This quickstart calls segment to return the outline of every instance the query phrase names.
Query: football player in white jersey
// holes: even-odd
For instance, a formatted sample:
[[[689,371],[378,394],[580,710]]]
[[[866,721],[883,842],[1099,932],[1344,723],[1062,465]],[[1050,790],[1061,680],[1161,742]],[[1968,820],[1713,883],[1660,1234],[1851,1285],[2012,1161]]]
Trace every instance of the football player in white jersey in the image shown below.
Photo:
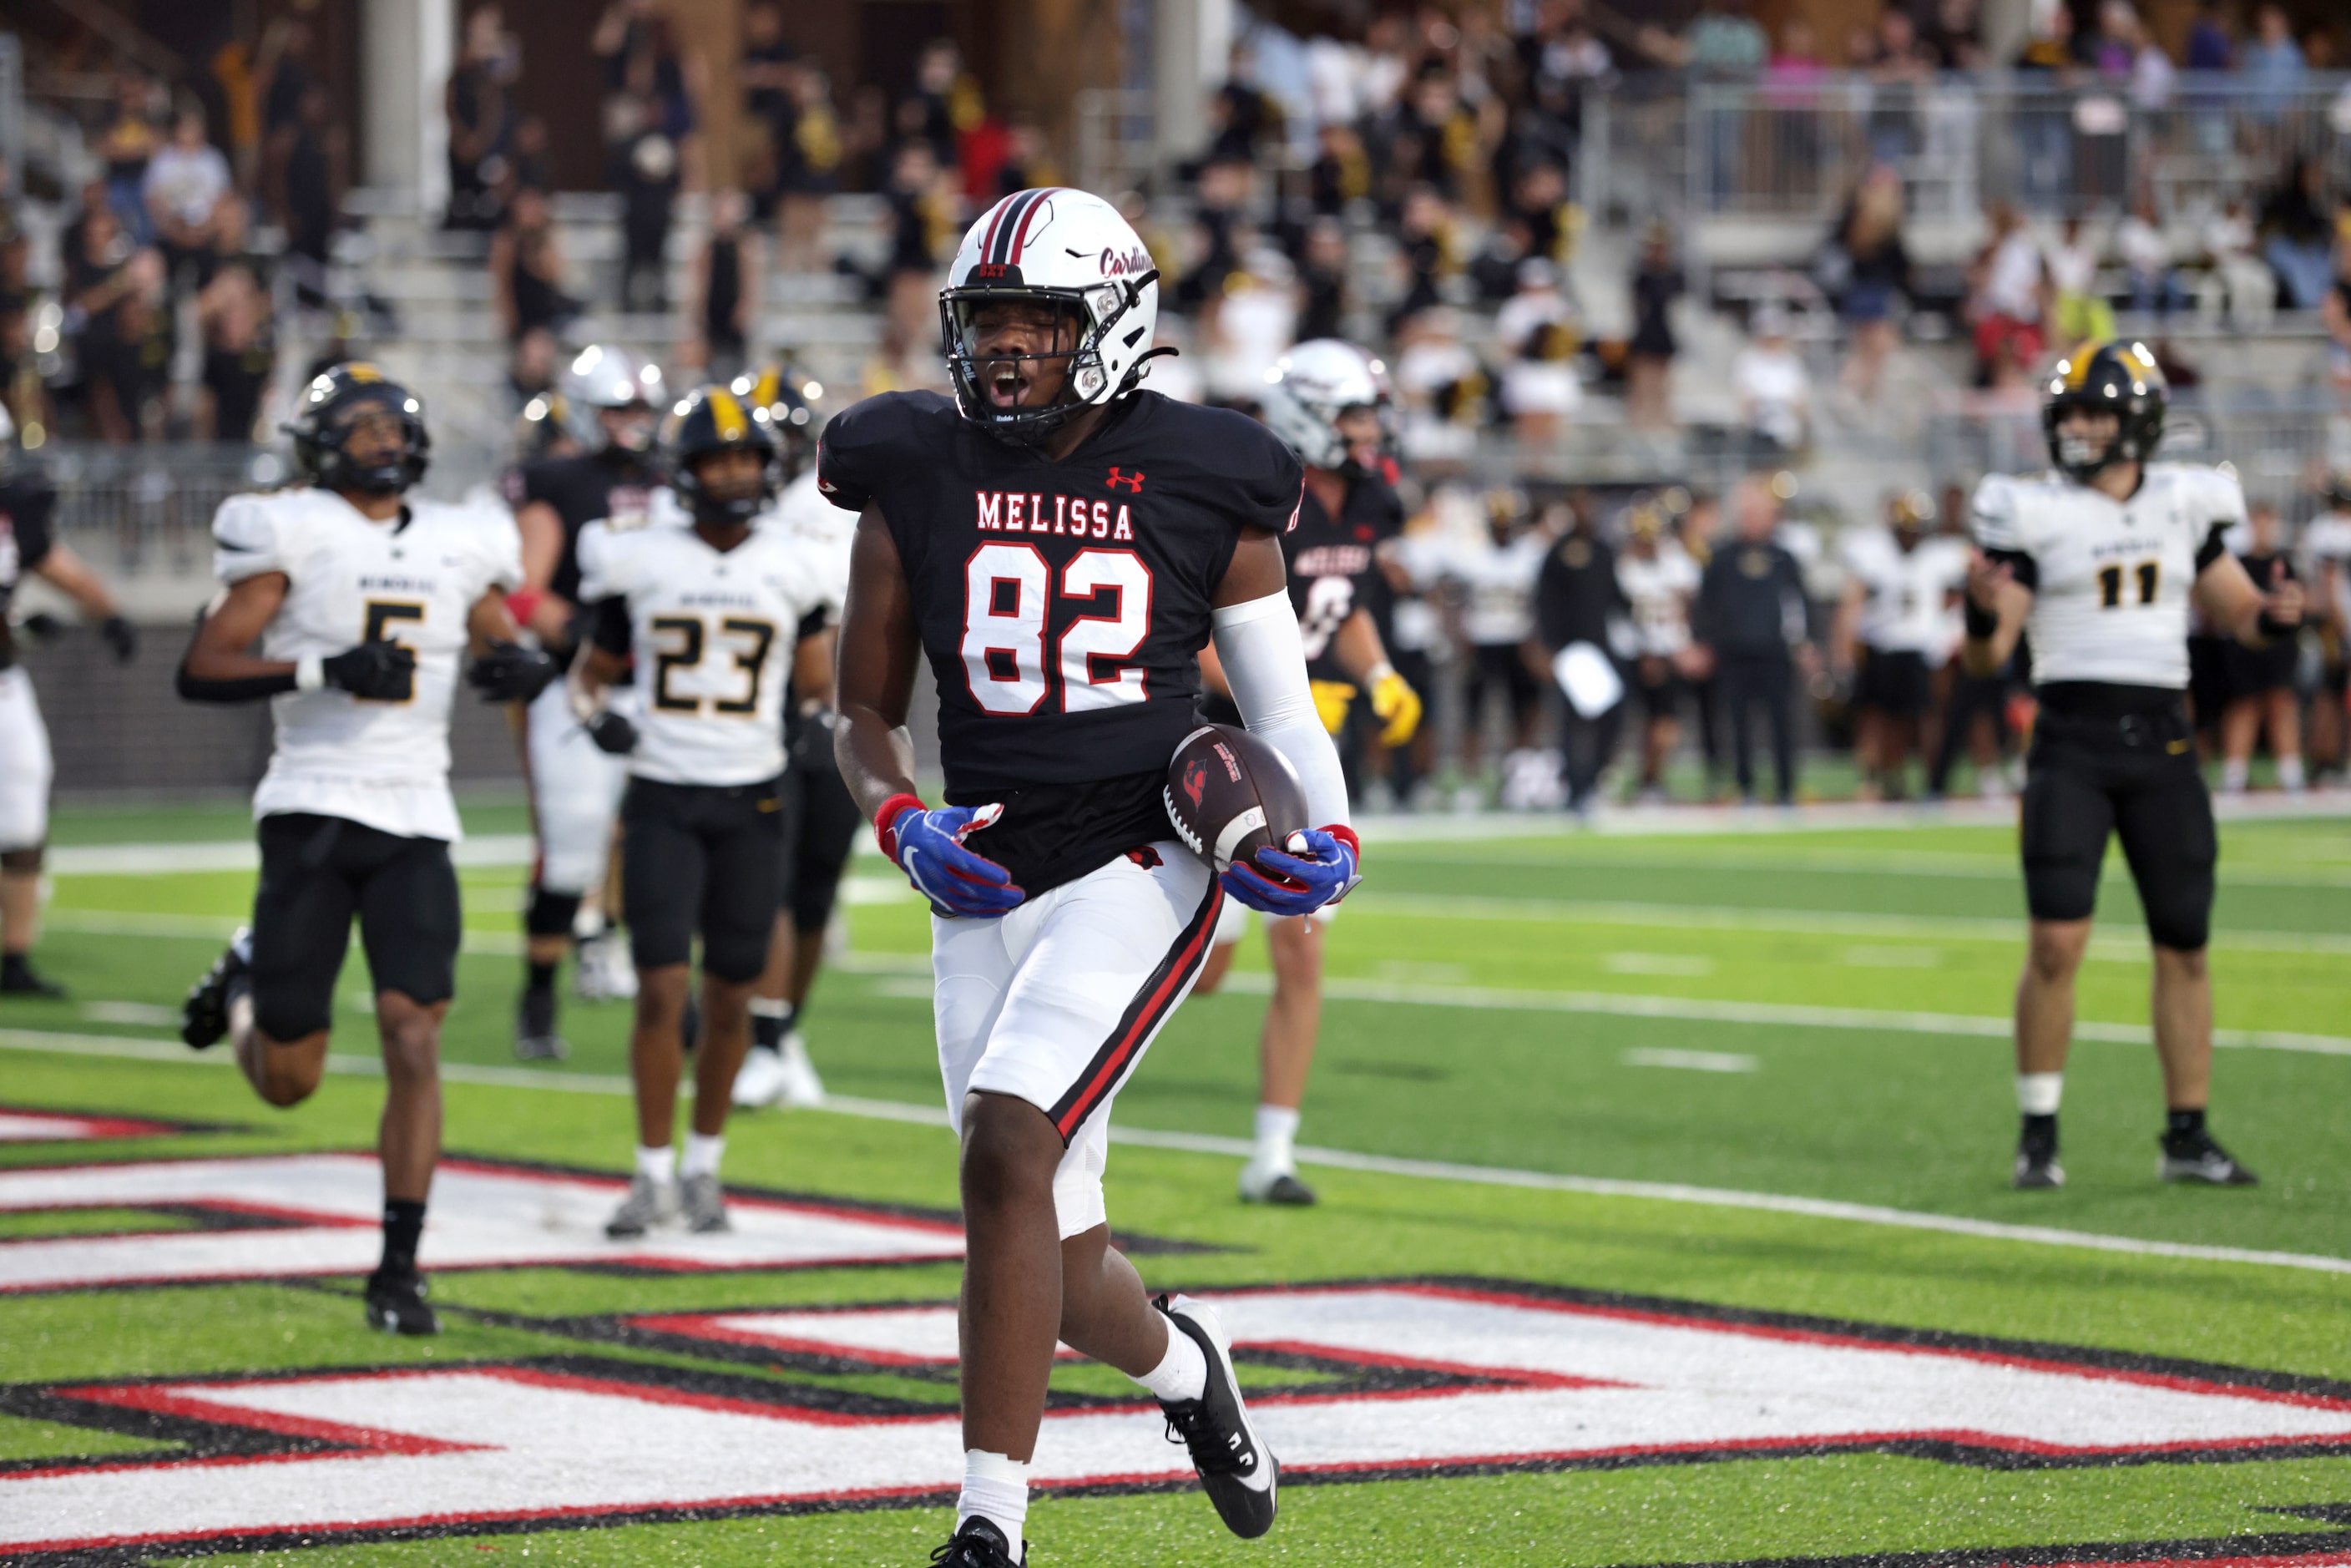
[[[2022,811],[2022,851],[2031,923],[2029,956],[2018,985],[2014,1013],[2022,1131],[2012,1179],[2019,1187],[2061,1186],[2056,1119],[2074,1008],[2074,978],[2089,941],[2098,881],[2108,839],[2118,836],[2145,913],[2153,949],[2153,1030],[2169,1110],[2158,1171],[2162,1180],[2248,1186],[2257,1178],[2215,1141],[2206,1127],[2213,1009],[2206,955],[2218,845],[2212,812],[2182,695],[2189,683],[2187,636],[2191,601],[2212,626],[2251,645],[2292,633],[2302,617],[2302,589],[2290,581],[2264,593],[2224,547],[2224,534],[2246,516],[2242,493],[2231,474],[2207,466],[2151,462],[2162,432],[2167,390],[2152,355],[2140,345],[2091,342],[2061,361],[2047,386],[2043,420],[2055,471],[2037,477],[1987,476],[1972,505],[1977,553],[1970,573],[1965,659],[1979,674],[1997,669],[2029,632],[2039,706]]]
[[[403,1334],[438,1332],[415,1260],[442,1131],[437,1053],[461,936],[459,894],[448,848],[462,833],[448,784],[450,717],[461,661],[471,651],[470,681],[488,701],[528,701],[559,673],[547,654],[520,647],[504,598],[521,580],[518,537],[503,513],[403,498],[425,468],[430,447],[418,400],[366,363],[345,363],[318,377],[306,389],[292,434],[311,486],[228,498],[214,517],[215,570],[224,584],[181,665],[177,689],[189,701],[272,701],[277,737],[270,765],[254,797],[263,861],[251,925],[189,994],[182,1038],[201,1051],[229,1036],[239,1065],[265,1101],[287,1108],[311,1095],[324,1073],[337,981],[357,915],[371,972],[387,1085],[380,1143],[386,1193],[383,1258],[364,1291],[369,1322]]]
[[[2351,730],[2351,710],[2346,710],[2346,687],[2351,687],[2351,466],[2333,473],[2325,490],[2326,509],[2310,521],[2303,539],[2306,580],[2312,584],[2312,615],[2322,626],[2322,679],[2312,706],[2308,745],[2316,783],[2341,775],[2351,748],[2346,743],[2346,730]]]
[[[7,409],[0,405],[0,995],[56,998],[65,996],[65,988],[32,967],[29,957],[38,930],[52,767],[48,734],[27,672],[19,664],[10,603],[26,575],[37,576],[71,598],[86,618],[95,622],[119,663],[136,655],[137,629],[121,615],[111,591],[91,568],[55,536],[56,488],[37,473],[11,472],[16,433]]]
[[[1642,725],[1639,800],[1648,805],[1666,802],[1665,768],[1678,740],[1678,710],[1681,693],[1692,672],[1701,667],[1694,650],[1689,610],[1701,580],[1700,568],[1667,528],[1664,510],[1653,501],[1643,499],[1626,511],[1626,547],[1614,565],[1617,587],[1630,612],[1630,646],[1623,660],[1627,686],[1641,699]]]
[[[1834,624],[1831,657],[1836,674],[1855,677],[1854,704],[1858,715],[1855,747],[1863,799],[1900,798],[1906,791],[1907,758],[1920,743],[1920,727],[1933,700],[1933,672],[1949,656],[1949,618],[1965,582],[1967,553],[1959,541],[1928,536],[1935,503],[1921,490],[1889,497],[1886,525],[1854,530],[1842,541],[1847,580]]]
[[[786,711],[787,768],[783,785],[785,855],[782,897],[767,962],[751,1001],[753,1042],[735,1082],[734,1100],[739,1107],[820,1104],[824,1089],[799,1028],[823,954],[824,938],[855,837],[865,821],[842,781],[833,753],[837,609],[829,608],[802,624]],[[831,608],[845,598],[855,517],[826,501],[817,484],[813,458],[819,422],[809,399],[822,389],[786,366],[771,366],[736,383],[734,390],[766,410],[780,446],[784,489],[756,526],[779,530],[815,564]]]
[[[718,1170],[733,1082],[750,1042],[751,992],[766,964],[782,888],[783,710],[799,626],[829,602],[818,569],[780,530],[752,527],[775,495],[778,451],[767,410],[716,385],[693,392],[670,414],[662,442],[674,491],[694,520],[692,528],[584,528],[580,542],[582,601],[595,606],[593,641],[572,675],[596,744],[629,755],[630,782],[622,806],[624,906],[639,987],[630,1048],[639,1129],[632,1188],[606,1228],[615,1239],[638,1236],[676,1216],[697,1233],[728,1228]],[[692,1132],[680,1160],[672,1150],[692,946],[701,936],[703,981]],[[600,706],[632,654],[644,695],[635,723]]]

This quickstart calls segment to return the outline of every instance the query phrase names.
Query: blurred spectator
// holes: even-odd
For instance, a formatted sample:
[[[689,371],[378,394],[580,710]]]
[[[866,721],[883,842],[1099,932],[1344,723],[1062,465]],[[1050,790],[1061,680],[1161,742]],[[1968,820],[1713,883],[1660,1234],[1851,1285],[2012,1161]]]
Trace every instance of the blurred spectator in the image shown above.
[[[789,272],[813,269],[822,246],[827,198],[839,188],[845,150],[841,130],[832,104],[830,78],[814,63],[804,63],[793,73],[791,88],[776,125],[775,186],[779,201],[779,264]]]
[[[1536,536],[1545,549],[1534,579],[1532,638],[1524,656],[1512,658],[1510,666],[1538,695],[1541,690],[1533,668],[1549,674],[1564,651],[1581,645],[1604,657],[1611,648],[1611,631],[1620,622],[1627,601],[1617,559],[1596,528],[1596,517],[1588,495],[1551,506],[1550,529]],[[1587,812],[1595,802],[1599,779],[1614,755],[1628,705],[1621,698],[1600,712],[1585,714],[1572,699],[1565,705],[1562,740],[1566,802],[1571,810]],[[1479,727],[1479,711],[1474,701],[1466,714],[1472,729]]]
[[[1317,216],[1307,227],[1297,270],[1301,300],[1297,328],[1299,341],[1346,335],[1345,324],[1353,308],[1348,242],[1344,228],[1335,217]]]
[[[2187,36],[2183,68],[2191,72],[2221,72],[2234,68],[2234,45],[2225,20],[2227,0],[2198,0],[2196,17]]]
[[[659,89],[660,57],[651,46],[632,48],[624,57],[622,87],[604,100],[608,183],[621,195],[623,251],[620,297],[622,310],[655,313],[667,309],[665,252],[683,173],[677,117]]]
[[[1939,71],[1975,71],[1984,65],[1977,0],[1939,0],[1919,37]]]
[[[1279,357],[1298,339],[1294,269],[1276,249],[1253,245],[1240,266],[1228,275],[1221,292],[1198,319],[1204,373],[1211,397],[1229,404],[1251,404]]]
[[[1731,80],[1753,78],[1765,66],[1770,43],[1761,26],[1749,14],[1749,0],[1701,0],[1700,9],[1686,34],[1677,37],[1656,26],[1643,26],[1637,35],[1643,51],[1667,66],[1682,68],[1705,79]],[[1736,105],[1713,106],[1705,115],[1705,136],[1712,198],[1719,202],[1729,193],[1741,165],[1745,112]]]
[[[224,261],[197,298],[197,319],[204,344],[201,393],[195,428],[200,439],[246,444],[256,440],[262,402],[275,368],[276,353],[272,301],[263,275],[252,258],[240,256]]]
[[[882,277],[870,280],[880,294],[886,297],[899,277],[914,277],[926,287],[942,259],[941,254],[957,216],[945,175],[927,140],[918,139],[902,143],[893,162],[891,179],[886,193],[890,215],[891,249]]]
[[[1665,769],[1678,738],[1680,695],[1687,675],[1696,666],[1690,633],[1689,608],[1700,583],[1699,568],[1666,528],[1662,511],[1655,503],[1639,503],[1627,513],[1625,551],[1616,563],[1617,588],[1629,611],[1628,648],[1623,655],[1629,695],[1639,699],[1642,725],[1639,799],[1645,804],[1666,800]]]
[[[313,34],[308,21],[299,16],[282,16],[265,26],[253,69],[259,91],[260,156],[257,169],[239,163],[240,183],[266,192],[277,191],[284,182],[283,165],[300,123],[302,98],[319,83],[308,60]]]
[[[917,136],[927,141],[939,166],[949,170],[960,166],[960,136],[978,126],[985,115],[978,82],[965,71],[958,48],[951,39],[935,38],[925,44],[918,59],[913,92],[900,105],[895,120],[901,136]]]
[[[1626,413],[1628,423],[1636,429],[1663,430],[1673,426],[1671,371],[1677,347],[1670,319],[1671,303],[1685,290],[1684,278],[1674,254],[1671,230],[1660,220],[1651,223],[1631,287],[1635,326],[1628,345]]]
[[[2116,327],[2111,308],[2096,292],[2095,282],[2103,249],[2078,213],[2064,218],[2058,242],[2047,249],[2044,258],[2052,298],[2051,319],[2061,343],[2073,343],[2112,337]]]
[[[1911,288],[1911,264],[1903,237],[1905,193],[1901,177],[1890,165],[1876,163],[1861,180],[1832,235],[1823,263],[1823,282],[1834,285],[1840,318],[1850,337],[1851,355],[1842,379],[1846,389],[1866,402],[1877,397],[1886,365],[1899,342],[1895,315]]]
[[[1253,167],[1243,162],[1218,160],[1202,169],[1196,189],[1189,261],[1173,291],[1176,307],[1186,312],[1197,312],[1223,288],[1226,277],[1240,264],[1239,243],[1254,179]]]
[[[510,199],[513,190],[529,188],[546,192],[552,188],[549,166],[549,131],[543,117],[526,114],[517,121],[511,141],[507,179],[502,195]]]
[[[2247,787],[2252,754],[2265,730],[2282,789],[2299,793],[2304,783],[2298,698],[2294,685],[2299,652],[2296,637],[2275,636],[2259,649],[2229,641],[2222,650],[2228,695],[2221,719],[2223,793],[2241,793]],[[2283,543],[2277,508],[2267,502],[2255,502],[2248,510],[2245,540],[2237,556],[2255,585],[2265,591],[2299,578]]]
[[[523,332],[514,342],[509,361],[508,384],[515,409],[518,411],[533,399],[552,390],[558,382],[559,361],[563,357],[554,334],[546,327],[534,327]],[[338,358],[350,357],[347,352]]]
[[[1006,154],[991,188],[985,193],[984,200],[989,203],[1022,190],[1055,185],[1060,183],[1060,172],[1053,163],[1050,142],[1041,125],[1033,115],[1019,110],[1007,120]]]
[[[1854,747],[1861,799],[1902,799],[1907,793],[1907,758],[1916,749],[1923,758],[1936,670],[1950,653],[1950,613],[1958,605],[1969,555],[1963,541],[1928,536],[1935,505],[1923,492],[1899,492],[1887,498],[1884,523],[1847,529],[1839,542],[1847,580],[1833,622],[1829,666],[1842,683],[1848,683],[1855,727]]]
[[[1263,148],[1280,140],[1283,129],[1283,115],[1279,102],[1258,84],[1256,53],[1245,44],[1237,44],[1231,48],[1227,78],[1209,98],[1207,110],[1210,140],[1201,160],[1203,163],[1221,159],[1256,162]]]
[[[2304,52],[2293,37],[2291,22],[2283,5],[2268,0],[2254,11],[2254,37],[2244,45],[2237,66],[2257,119],[2273,121],[2306,83],[2307,67]]]
[[[1481,804],[1489,698],[1500,707],[1506,748],[1502,769],[1504,784],[1523,777],[1541,713],[1543,686],[1528,659],[1528,645],[1535,632],[1531,601],[1553,535],[1535,527],[1516,490],[1489,491],[1483,501],[1484,527],[1475,533],[1456,537],[1439,560],[1438,574],[1458,584],[1464,594],[1461,627],[1471,658],[1465,671],[1460,762],[1468,793],[1458,804]],[[1553,516],[1552,527],[1564,525],[1565,516]],[[1613,574],[1605,578],[1613,592]]]
[[[1371,163],[1361,138],[1352,123],[1331,122],[1318,129],[1318,156],[1309,170],[1309,190],[1314,213],[1333,217],[1343,214],[1350,204],[1369,197],[1373,185]]]
[[[2128,78],[2131,100],[2141,111],[2155,112],[2169,106],[2177,85],[2178,69],[2137,12],[2122,0],[2108,0],[2109,26],[2129,50]]]
[[[1994,202],[1987,213],[1991,234],[1970,269],[1970,317],[1973,319],[1979,384],[1990,384],[1992,367],[2006,354],[2014,361],[2029,365],[2040,360],[2046,339],[2043,322],[2050,292],[2043,250],[2022,217],[2011,203]]]
[[[2242,195],[2231,196],[2206,225],[2201,240],[2206,259],[2221,288],[2230,319],[2241,330],[2265,329],[2271,319],[2277,294],[2277,278],[2258,251],[2258,236],[2249,204]]]
[[[2325,164],[2309,154],[2297,152],[2289,160],[2283,181],[2262,201],[2258,224],[2263,256],[2279,280],[2282,303],[2292,308],[2315,308],[2327,289],[2335,225],[2332,204],[2325,192]],[[2276,9],[2264,6],[2264,16]]]
[[[517,190],[505,222],[492,238],[488,258],[494,302],[509,343],[537,330],[558,336],[580,312],[580,303],[567,292],[565,267],[544,192]]]
[[[2339,216],[2335,270],[2329,287],[2320,303],[2320,319],[2330,338],[2330,375],[2337,394],[2347,410],[2351,410],[2351,210]]]
[[[672,22],[653,0],[615,0],[605,11],[590,38],[591,50],[605,63],[605,138],[609,152],[654,133],[668,140],[669,183],[701,189],[698,101],[705,88],[701,57],[680,47]],[[655,152],[653,161],[664,162],[664,154]]]
[[[157,86],[136,68],[125,68],[116,79],[114,116],[95,148],[105,167],[104,189],[125,231],[135,243],[145,243],[152,232],[142,189],[148,162],[163,141],[156,113]]]
[[[496,228],[504,215],[499,193],[506,177],[516,114],[507,93],[520,74],[519,45],[505,31],[502,12],[495,4],[474,10],[466,18],[462,50],[444,94],[444,112],[447,122],[450,194],[445,227],[486,232]]]
[[[1445,301],[1440,281],[1455,270],[1454,222],[1451,211],[1435,188],[1416,185],[1406,198],[1395,237],[1405,275],[1404,295],[1390,313],[1389,329],[1393,333],[1401,321]]]
[[[1694,634],[1706,650],[1702,663],[1713,670],[1730,733],[1733,767],[1741,800],[1751,804],[1755,799],[1753,708],[1762,706],[1770,730],[1779,804],[1793,804],[1796,787],[1794,740],[1794,676],[1800,664],[1810,665],[1815,657],[1805,637],[1806,613],[1801,567],[1774,537],[1779,526],[1779,504],[1768,479],[1759,475],[1741,480],[1731,496],[1736,537],[1715,554],[1704,570],[1694,612]]]
[[[2115,246],[2130,283],[2132,308],[2137,311],[2165,315],[2189,303],[2190,296],[2172,261],[2171,248],[2151,189],[2142,184],[2115,234]]]
[[[1792,345],[1786,311],[1775,304],[1758,309],[1753,323],[1753,341],[1735,356],[1730,377],[1749,438],[1768,456],[1801,451],[1808,443],[1813,406],[1809,375],[1802,358]]]
[[[1853,68],[1865,69],[1874,87],[1895,89],[1872,93],[1865,128],[1872,159],[1879,162],[1899,164],[1919,151],[1919,124],[1916,89],[1931,81],[1936,68],[1935,56],[1919,39],[1910,14],[1891,4],[1880,12],[1876,28],[1869,34],[1863,57],[1848,62]]]
[[[200,258],[210,250],[224,204],[234,200],[234,182],[226,158],[206,140],[204,111],[191,104],[174,117],[170,141],[157,150],[148,162],[142,183],[142,197],[165,264],[167,280],[175,297],[183,287],[183,273],[202,265]]]
[[[798,50],[783,36],[783,11],[777,0],[749,0],[742,11],[742,35],[736,75],[743,89],[743,107],[751,119],[779,138],[792,111],[799,68]]]
[[[1439,305],[1404,321],[1397,332],[1393,374],[1404,416],[1403,447],[1408,460],[1440,461],[1466,458],[1474,447],[1477,433],[1486,421],[1489,382],[1476,354],[1464,344],[1458,315],[1451,308]]]
[[[1398,101],[1378,123],[1374,131],[1379,173],[1374,177],[1391,200],[1416,186],[1429,186],[1449,200],[1458,200],[1465,192],[1467,179],[1481,162],[1480,132],[1477,114],[1462,100],[1456,80],[1442,66],[1431,61],[1421,68],[1407,97]]]
[[[1564,267],[1571,264],[1583,214],[1570,199],[1565,168],[1558,162],[1541,160],[1522,170],[1511,187],[1509,202],[1511,218],[1524,225],[1526,252]]]
[[[745,369],[751,331],[758,319],[761,281],[765,275],[759,235],[748,225],[749,205],[742,192],[726,189],[712,196],[710,230],[694,267],[687,319],[695,324],[695,336],[680,355],[688,363],[700,367],[706,381],[731,381]]]
[[[1581,403],[1581,384],[1573,361],[1582,343],[1573,308],[1561,288],[1558,270],[1549,260],[1534,256],[1519,264],[1518,291],[1499,308],[1493,323],[1496,347],[1510,357],[1499,377],[1500,403],[1521,443],[1541,444],[1553,440]]]
[[[141,439],[149,423],[150,405],[162,389],[170,345],[159,333],[162,318],[155,306],[163,287],[162,264],[153,251],[137,246],[124,231],[111,205],[102,202],[80,214],[76,245],[68,250],[65,278],[67,304],[82,318],[76,350],[91,421],[100,439],[118,444]]]
[[[276,204],[286,233],[287,264],[302,303],[317,307],[328,300],[327,270],[332,237],[347,181],[347,141],[341,128],[331,123],[329,95],[325,87],[313,82],[304,89],[277,167],[280,182]]]

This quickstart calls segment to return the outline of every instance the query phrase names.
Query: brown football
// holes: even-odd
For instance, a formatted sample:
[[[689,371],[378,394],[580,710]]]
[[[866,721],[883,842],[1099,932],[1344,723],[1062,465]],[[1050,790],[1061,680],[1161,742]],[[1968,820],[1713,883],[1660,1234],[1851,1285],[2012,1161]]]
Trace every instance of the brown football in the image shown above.
[[[1207,723],[1188,735],[1171,758],[1164,794],[1167,813],[1179,839],[1219,876],[1237,860],[1252,866],[1257,850],[1284,845],[1290,834],[1309,827],[1302,788],[1293,767],[1278,749],[1241,728]]]

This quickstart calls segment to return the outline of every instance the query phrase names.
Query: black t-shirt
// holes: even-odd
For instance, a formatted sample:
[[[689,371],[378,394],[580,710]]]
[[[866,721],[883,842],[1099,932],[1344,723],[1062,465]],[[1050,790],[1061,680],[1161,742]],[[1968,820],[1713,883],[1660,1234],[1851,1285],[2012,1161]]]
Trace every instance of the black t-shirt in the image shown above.
[[[25,575],[37,569],[47,558],[54,545],[53,522],[57,494],[53,487],[37,478],[17,476],[0,482],[0,669],[16,664],[16,653],[7,616],[13,594]]]
[[[1003,803],[1005,817],[969,840],[1032,894],[1088,873],[1124,852],[1170,836],[1161,799],[1167,760],[1197,721],[1197,651],[1208,643],[1214,599],[1244,528],[1285,531],[1298,523],[1302,475],[1296,457],[1259,423],[1230,411],[1196,407],[1145,392],[1133,395],[1065,462],[998,441],[962,418],[952,400],[930,392],[885,393],[855,405],[829,423],[819,444],[819,485],[836,507],[878,506],[897,548],[940,698],[939,735],[949,804]]]
[[[1539,639],[1554,651],[1577,642],[1589,642],[1604,648],[1608,645],[1608,622],[1625,605],[1611,548],[1604,542],[1580,533],[1569,533],[1548,553],[1540,568],[1532,601]]]
[[[627,527],[643,521],[656,476],[645,456],[610,448],[596,455],[540,459],[509,471],[505,481],[508,502],[517,511],[530,502],[545,502],[555,509],[566,531],[563,550],[548,586],[550,591],[577,603],[580,576],[576,546],[580,529],[589,522],[611,518]]]
[[[1298,617],[1311,677],[1343,681],[1350,678],[1337,663],[1334,643],[1339,629],[1357,608],[1372,608],[1382,584],[1374,561],[1377,545],[1401,532],[1404,521],[1403,505],[1392,487],[1379,478],[1366,477],[1351,481],[1338,518],[1332,519],[1310,488],[1302,493],[1297,527],[1282,538],[1290,595]]]

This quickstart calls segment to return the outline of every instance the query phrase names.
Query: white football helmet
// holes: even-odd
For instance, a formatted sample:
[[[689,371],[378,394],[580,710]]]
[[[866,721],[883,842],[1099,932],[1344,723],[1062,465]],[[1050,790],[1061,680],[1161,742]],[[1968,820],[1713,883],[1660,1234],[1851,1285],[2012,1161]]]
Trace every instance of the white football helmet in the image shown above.
[[[643,408],[657,415],[643,423],[642,440],[633,434],[617,444],[631,452],[649,452],[657,434],[658,415],[670,402],[662,371],[656,365],[625,349],[599,343],[582,350],[564,371],[559,384],[574,434],[583,450],[593,454],[616,444],[598,417],[600,411]]]
[[[1356,346],[1337,339],[1318,339],[1295,346],[1265,372],[1267,384],[1259,401],[1263,422],[1307,465],[1355,476],[1372,472],[1355,460],[1353,450],[1335,426],[1339,416],[1354,408],[1370,408],[1381,420],[1383,456],[1393,447],[1393,398],[1384,362]]]
[[[1083,191],[1056,187],[1021,191],[997,203],[969,228],[950,267],[948,286],[940,295],[942,331],[952,382],[962,415],[1010,444],[1034,444],[1086,406],[1104,404],[1133,392],[1144,379],[1156,325],[1158,271],[1138,235],[1110,203]],[[1071,312],[1079,325],[1078,342],[1068,357],[1067,382],[1061,397],[1050,407],[1000,412],[991,406],[981,382],[982,360],[976,351],[977,309],[987,301],[1040,300]],[[1017,366],[1017,360],[995,355],[986,363]],[[1061,358],[1057,354],[1019,356],[1028,359]]]

